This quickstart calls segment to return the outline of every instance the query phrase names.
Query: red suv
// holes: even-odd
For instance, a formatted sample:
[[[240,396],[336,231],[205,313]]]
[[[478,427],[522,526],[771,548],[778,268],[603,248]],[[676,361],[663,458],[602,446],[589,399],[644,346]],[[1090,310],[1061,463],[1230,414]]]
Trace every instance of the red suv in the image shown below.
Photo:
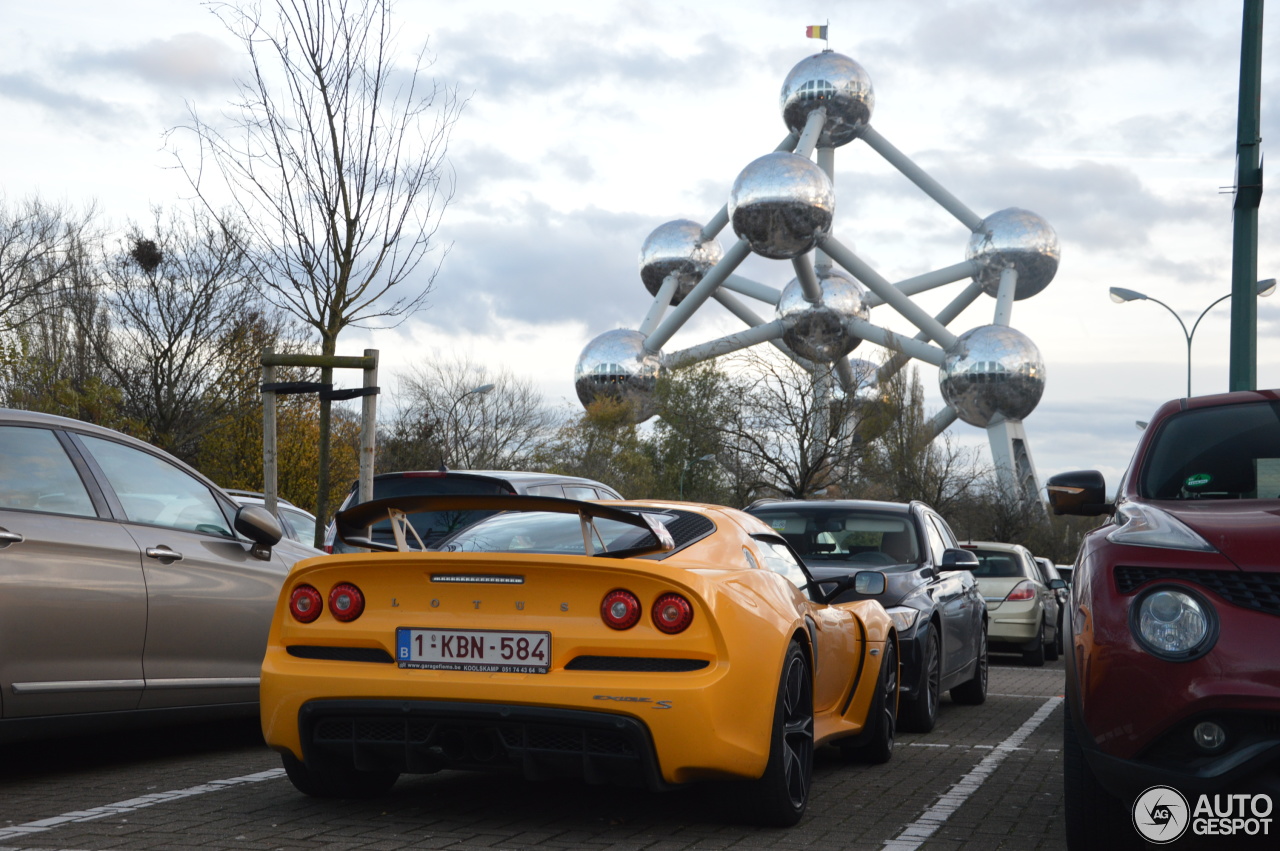
[[[1048,481],[1049,498],[1055,513],[1105,516],[1104,524],[1086,535],[1076,561],[1069,605],[1064,765],[1068,846],[1073,849],[1116,847],[1121,840],[1168,842],[1182,834],[1220,833],[1225,819],[1205,817],[1200,794],[1218,802],[1280,800],[1280,487],[1280,390],[1242,392],[1170,401],[1155,413],[1111,502],[1107,502],[1102,474],[1092,471],[1059,474]]]

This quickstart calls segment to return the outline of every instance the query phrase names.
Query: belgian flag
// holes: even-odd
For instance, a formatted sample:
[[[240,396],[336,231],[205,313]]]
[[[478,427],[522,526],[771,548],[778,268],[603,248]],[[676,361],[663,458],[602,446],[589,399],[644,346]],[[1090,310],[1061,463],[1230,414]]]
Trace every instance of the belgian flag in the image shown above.
[[[806,38],[818,38],[826,40],[828,37],[828,25],[811,25],[806,28]]]

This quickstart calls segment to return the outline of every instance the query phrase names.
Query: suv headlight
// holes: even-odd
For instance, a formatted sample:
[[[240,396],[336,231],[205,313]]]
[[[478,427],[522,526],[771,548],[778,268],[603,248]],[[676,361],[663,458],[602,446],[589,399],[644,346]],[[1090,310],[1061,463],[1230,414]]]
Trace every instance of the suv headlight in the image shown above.
[[[1186,661],[1203,656],[1215,643],[1218,631],[1216,612],[1208,601],[1184,588],[1169,586],[1158,586],[1142,593],[1135,600],[1130,610],[1130,629],[1140,645],[1155,656],[1173,661]]]
[[[1113,543],[1152,547],[1209,552],[1216,552],[1215,548],[1196,532],[1168,513],[1149,505],[1123,503],[1117,506],[1117,518],[1120,526],[1106,536]]]

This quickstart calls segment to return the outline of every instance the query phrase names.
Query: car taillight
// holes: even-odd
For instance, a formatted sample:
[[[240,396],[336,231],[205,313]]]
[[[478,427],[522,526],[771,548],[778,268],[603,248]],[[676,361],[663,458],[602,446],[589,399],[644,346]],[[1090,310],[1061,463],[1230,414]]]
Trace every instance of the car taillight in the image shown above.
[[[652,615],[654,623],[658,629],[667,634],[675,634],[683,631],[689,626],[693,618],[693,609],[688,600],[678,594],[668,593],[660,596],[655,602],[652,608]]]
[[[298,585],[291,593],[289,603],[290,612],[297,621],[304,623],[310,623],[317,619],[323,610],[323,599],[318,590],[309,585]]]
[[[365,603],[362,592],[354,585],[347,583],[342,583],[333,587],[329,595],[329,608],[332,615],[338,620],[344,622],[349,622],[359,617],[363,611]]]
[[[1034,586],[1030,581],[1024,580],[1012,589],[1006,597],[1006,601],[1022,601],[1034,599],[1036,595],[1036,591]]]
[[[641,612],[640,602],[636,596],[627,590],[617,589],[607,594],[601,604],[601,616],[605,623],[613,629],[624,630],[633,627],[639,620]]]

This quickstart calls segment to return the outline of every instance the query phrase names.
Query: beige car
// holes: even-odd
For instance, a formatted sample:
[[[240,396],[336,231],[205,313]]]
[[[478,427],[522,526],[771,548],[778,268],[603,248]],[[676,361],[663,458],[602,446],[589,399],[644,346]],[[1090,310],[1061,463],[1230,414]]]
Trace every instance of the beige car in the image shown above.
[[[237,505],[213,483],[168,454],[112,430],[56,416],[0,408],[0,741],[114,725],[257,712],[259,670],[278,592],[293,562],[319,551],[284,539],[277,521],[261,507]]]
[[[1026,665],[1040,666],[1059,657],[1059,612],[1058,589],[1066,589],[1066,584],[1059,578],[1046,583],[1032,554],[1024,547],[1014,544],[987,542],[970,542],[960,546],[977,554],[980,563],[971,570],[985,599],[989,617],[988,638],[991,649],[1020,652]]]

